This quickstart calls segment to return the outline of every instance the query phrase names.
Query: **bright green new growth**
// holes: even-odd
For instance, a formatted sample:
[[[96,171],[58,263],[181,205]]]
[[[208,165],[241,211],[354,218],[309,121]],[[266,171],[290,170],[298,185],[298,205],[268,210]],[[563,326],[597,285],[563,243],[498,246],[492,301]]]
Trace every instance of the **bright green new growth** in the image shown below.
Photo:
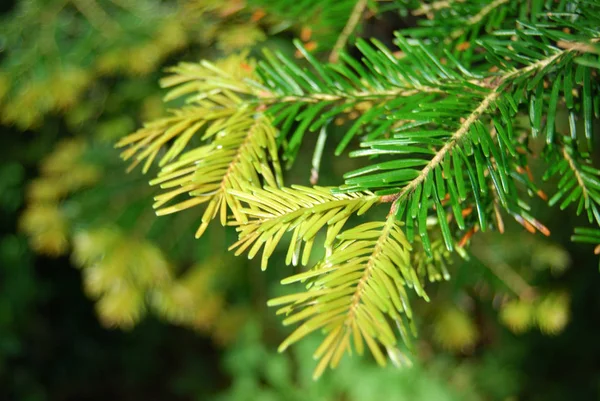
[[[281,238],[286,232],[293,231],[292,237],[285,263],[297,265],[300,259],[301,243],[305,243],[301,259],[303,267],[307,265],[316,234],[327,225],[327,235],[324,244],[327,254],[331,253],[334,242],[349,217],[354,213],[360,215],[364,213],[376,203],[380,201],[380,197],[368,193],[332,194],[332,188],[315,187],[311,188],[296,186],[289,188],[276,189],[267,185],[264,189],[246,187],[246,192],[233,190],[229,192],[240,201],[247,203],[249,207],[240,211],[249,218],[239,225],[240,240],[229,248],[236,249],[237,256],[249,248],[249,258],[254,257],[263,245],[262,268],[266,269],[268,260]]]
[[[411,247],[395,218],[391,216],[384,222],[370,222],[346,231],[338,236],[339,241],[333,252],[309,272],[290,277],[283,283],[310,280],[310,291],[284,296],[270,301],[269,305],[288,305],[278,310],[278,314],[286,314],[285,325],[305,321],[280,345],[280,351],[317,329],[323,328],[328,334],[322,344],[315,352],[314,357],[321,359],[314,376],[319,377],[328,364],[334,368],[345,353],[351,351],[351,343],[359,355],[363,355],[365,342],[379,364],[385,365],[385,359],[377,343],[382,344],[396,364],[404,359],[396,348],[396,337],[388,322],[387,315],[395,322],[406,343],[410,344],[408,331],[403,320],[402,313],[410,320],[412,314],[404,287],[413,288],[417,294],[427,299],[415,271],[411,266],[410,255]]]
[[[398,347],[393,322],[407,347],[414,332],[407,288],[426,300],[424,280],[449,279],[445,266],[450,251],[464,255],[472,233],[492,229],[503,231],[503,213],[511,216],[529,231],[549,234],[548,229],[531,215],[525,196],[546,197],[529,174],[531,142],[544,142],[543,157],[550,163],[544,179],[559,175],[558,189],[548,204],[577,205],[577,214],[585,212],[593,228],[577,229],[572,240],[600,244],[600,182],[588,154],[593,142],[593,120],[600,116],[598,69],[600,65],[600,7],[592,2],[533,2],[526,10],[519,1],[499,0],[490,5],[484,1],[464,1],[449,11],[447,2],[405,5],[409,13],[432,16],[418,27],[397,34],[398,53],[376,40],[355,42],[362,58],[358,60],[341,51],[338,63],[322,63],[297,42],[306,64],[266,50],[257,64],[240,55],[218,63],[180,64],[162,84],[172,89],[166,100],[185,96],[186,105],[120,141],[124,158],[144,163],[145,172],[158,156],[160,171],[152,183],[169,191],[154,198],[160,215],[207,203],[197,237],[218,213],[222,224],[235,225],[240,239],[230,247],[253,258],[262,249],[263,270],[284,234],[292,233],[286,263],[307,265],[319,231],[326,228],[324,259],[309,270],[286,279],[284,283],[305,282],[305,291],[271,300],[270,304],[284,306],[277,312],[286,316],[284,324],[302,323],[282,344],[281,351],[313,331],[322,330],[326,337],[314,356],[320,360],[314,376],[319,376],[327,366],[335,367],[345,353],[363,353],[365,344],[380,365],[386,363],[381,346],[395,363],[407,360]],[[336,188],[283,186],[278,154],[291,166],[306,134],[320,132],[315,155],[321,155],[333,126],[342,124],[345,129],[334,153],[340,155],[353,146],[349,157],[370,157],[367,166],[344,174],[344,183]],[[389,212],[385,221],[373,221],[343,230],[351,214],[361,215],[375,205],[388,203]],[[556,126],[557,113],[568,113],[569,132]],[[188,198],[172,206],[165,205],[180,195]],[[447,25],[449,18],[463,22],[462,26]],[[318,177],[318,156],[312,170]]]

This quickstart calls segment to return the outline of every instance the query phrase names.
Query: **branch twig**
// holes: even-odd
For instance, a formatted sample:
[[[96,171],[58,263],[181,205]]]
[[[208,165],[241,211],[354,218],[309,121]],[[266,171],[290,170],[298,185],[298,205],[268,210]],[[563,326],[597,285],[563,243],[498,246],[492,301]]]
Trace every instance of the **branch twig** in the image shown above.
[[[431,3],[427,4],[422,4],[421,7],[413,11],[412,14],[415,16],[419,16],[428,14],[433,11],[437,11],[442,9],[449,8],[454,4],[452,3],[464,2],[465,0],[442,0]]]
[[[502,93],[501,89],[504,83],[513,77],[521,75],[537,69],[542,69],[569,51],[567,50],[556,53],[548,57],[520,69],[516,69],[499,78],[490,93],[484,97],[479,105],[461,125],[451,138],[436,154],[426,165],[418,176],[406,185],[401,191],[394,195],[389,195],[382,197],[382,202],[393,202],[390,210],[390,214],[395,213],[399,201],[407,196],[419,185],[425,181],[431,171],[439,165],[447,154],[465,137],[469,131],[472,124],[476,122],[488,109]]]
[[[350,36],[354,31],[367,5],[368,0],[358,0],[342,32],[338,38],[329,57],[329,61],[333,63],[337,62],[339,58],[339,53],[345,46]]]
[[[493,11],[499,6],[508,2],[508,0],[496,0],[483,8],[475,15],[467,20],[465,24],[467,26],[473,26],[477,24],[483,20],[483,18]],[[454,31],[448,36],[453,40],[458,38],[465,32],[466,28],[460,28]]]

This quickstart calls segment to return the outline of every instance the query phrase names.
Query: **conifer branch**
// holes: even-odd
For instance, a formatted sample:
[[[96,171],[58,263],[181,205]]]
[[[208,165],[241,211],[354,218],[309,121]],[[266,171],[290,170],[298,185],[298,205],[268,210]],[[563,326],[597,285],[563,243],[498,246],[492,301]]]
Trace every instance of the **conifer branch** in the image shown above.
[[[248,182],[255,186],[261,186],[260,177],[264,178],[265,184],[276,187],[282,184],[281,174],[275,141],[276,134],[266,116],[262,115],[255,117],[251,114],[239,116],[231,127],[222,127],[222,131],[215,133],[216,139],[209,144],[192,150],[184,154],[176,161],[164,166],[156,179],[150,183],[166,189],[177,188],[156,197],[154,207],[157,211],[157,215],[164,215],[177,212],[202,203],[208,202],[202,218],[202,222],[196,233],[197,239],[203,234],[211,220],[219,214],[222,226],[226,224],[228,209],[232,212],[235,219],[241,222],[247,222],[245,215],[240,212],[241,204],[228,193],[230,189],[239,189]],[[175,205],[167,207],[162,206],[182,194],[189,194],[190,198]]]
[[[504,89],[511,79],[534,71],[543,69],[561,57],[565,55],[567,51],[560,51],[554,54],[520,69],[516,69],[495,80],[496,82],[491,92],[482,99],[477,107],[461,124],[459,129],[454,132],[450,139],[435,155],[420,172],[418,176],[404,186],[402,190],[396,194],[386,197],[384,201],[393,202],[391,207],[390,214],[394,214],[398,206],[398,202],[402,201],[429,177],[431,173],[444,159],[461,141],[470,131],[472,125],[480,120],[481,116],[485,114],[494,104],[502,94]]]
[[[393,203],[390,213],[393,214],[396,210],[398,202],[402,200],[413,191],[417,186],[422,184],[429,176],[432,170],[440,164],[443,160],[463,138],[469,131],[471,127],[490,107],[493,103],[501,94],[494,90],[484,97],[478,106],[464,122],[458,130],[454,133],[449,142],[444,145],[421,171],[417,177],[411,181],[397,194],[389,198]]]
[[[299,186],[276,188],[272,186],[259,187],[255,186],[228,190],[229,194],[235,197],[236,201],[246,203],[249,207],[238,210],[245,215],[244,220],[238,219],[230,224],[238,226],[239,240],[231,246],[230,250],[236,249],[236,256],[250,248],[248,257],[253,258],[263,246],[264,247],[261,267],[266,270],[268,260],[278,243],[286,232],[293,232],[285,263],[297,265],[300,260],[301,242],[305,243],[301,261],[304,266],[308,263],[313,243],[318,232],[326,225],[327,231],[324,247],[330,253],[337,235],[351,214],[362,215],[381,199],[370,193],[333,194],[330,188],[316,186],[312,188]]]
[[[336,367],[344,354],[354,349],[361,355],[365,342],[379,364],[386,364],[381,347],[385,347],[392,358],[402,358],[390,322],[395,322],[407,346],[410,338],[405,319],[412,319],[406,286],[427,300],[422,284],[428,275],[431,281],[450,277],[443,264],[454,249],[461,254],[474,232],[485,231],[495,217],[500,231],[503,226],[501,207],[527,229],[548,234],[548,230],[531,215],[520,190],[541,194],[527,171],[525,141],[529,137],[514,117],[528,105],[531,137],[545,130],[548,155],[562,160],[549,168],[549,176],[563,174],[550,204],[561,201],[560,208],[576,202],[579,214],[585,209],[590,220],[600,221],[600,171],[593,168],[577,143],[575,112],[582,111],[586,138],[591,143],[597,84],[592,68],[597,68],[596,52],[597,18],[595,6],[579,6],[562,21],[564,12],[545,16],[536,9],[532,20],[506,25],[504,13],[514,11],[513,3],[494,19],[492,11],[510,1],[496,0],[478,9],[480,3],[459,5],[456,11],[440,12],[443,18],[462,13],[450,27],[465,23],[452,33],[446,25],[414,28],[415,32],[449,35],[452,40],[468,34],[477,52],[442,52],[399,34],[396,41],[404,56],[400,58],[378,40],[355,42],[362,55],[360,62],[342,51],[368,6],[368,0],[355,0],[342,4],[353,9],[330,55],[331,64],[322,63],[296,42],[309,67],[267,50],[255,65],[242,56],[221,67],[208,63],[179,65],[162,84],[173,88],[167,98],[187,96],[188,106],[171,117],[122,141],[130,148],[124,155],[149,162],[167,148],[159,163],[163,169],[154,183],[172,191],[157,197],[157,208],[183,194],[191,198],[162,210],[161,214],[208,202],[199,232],[220,212],[221,222],[235,226],[239,237],[230,249],[253,258],[262,251],[261,266],[264,270],[285,235],[292,234],[284,263],[308,265],[318,233],[325,230],[324,258],[311,269],[285,279],[282,283],[303,282],[307,290],[272,300],[269,304],[283,306],[277,313],[286,315],[284,324],[301,324],[281,345],[280,351],[314,331],[323,330],[327,335],[314,356],[320,360],[314,375],[319,376],[327,366]],[[316,151],[320,155],[328,128],[347,117],[352,120],[334,152],[340,154],[360,136],[360,148],[349,156],[389,157],[345,174],[345,184],[337,188],[277,187],[278,145],[283,148],[283,159],[292,162],[307,132],[321,132]],[[381,201],[391,203],[386,221],[371,221],[342,232],[351,215],[360,215]],[[570,113],[573,143],[555,133],[555,115],[562,95]],[[432,3],[412,12],[426,14],[453,5],[452,1]],[[516,291],[529,291],[525,284],[506,272],[499,271]],[[575,238],[589,242],[597,239],[596,231],[577,230]],[[185,149],[197,132],[205,143],[197,148]],[[484,22],[488,36],[475,40]],[[316,3],[311,0],[294,10],[311,8]],[[536,8],[550,8],[549,1]]]
[[[410,261],[409,252],[411,248],[393,215],[384,222],[367,223],[346,231],[338,236],[340,242],[329,256],[314,269],[283,280],[284,284],[309,280],[308,291],[285,296],[269,301],[270,306],[284,305],[277,314],[287,314],[284,325],[304,321],[280,346],[280,351],[314,331],[324,328],[328,335],[313,355],[320,360],[313,377],[318,378],[328,365],[335,368],[345,353],[350,352],[353,343],[356,352],[362,355],[365,343],[379,364],[384,366],[386,362],[379,344],[385,347],[393,361],[402,363],[403,356],[396,346],[397,340],[386,318],[393,320],[401,332],[405,341],[409,342],[409,333],[401,315],[411,318],[412,314],[404,287],[411,287],[421,296],[427,299]]]
[[[349,328],[353,325],[357,310],[358,309],[364,295],[365,287],[372,277],[373,275],[377,260],[384,251],[384,247],[390,236],[395,223],[395,217],[388,217],[382,231],[380,236],[377,239],[372,252],[369,256],[364,268],[364,270],[352,295],[349,311],[343,324]]]

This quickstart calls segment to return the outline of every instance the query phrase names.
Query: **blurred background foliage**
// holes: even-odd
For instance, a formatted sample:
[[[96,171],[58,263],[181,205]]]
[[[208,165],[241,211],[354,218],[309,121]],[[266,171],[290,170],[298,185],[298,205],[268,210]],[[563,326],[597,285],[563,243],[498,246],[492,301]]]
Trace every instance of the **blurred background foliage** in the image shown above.
[[[138,170],[127,173],[113,142],[166,110],[157,83],[164,68],[181,60],[213,59],[249,47],[253,55],[262,45],[294,55],[289,38],[300,37],[310,51],[334,46],[355,1],[300,2],[292,12],[276,2],[231,0],[19,0],[2,4],[0,27],[0,227],[0,400],[357,400],[591,400],[600,397],[600,346],[597,340],[600,278],[593,253],[568,241],[577,218],[559,218],[540,202],[538,214],[553,233],[550,239],[530,235],[520,226],[507,225],[505,233],[474,236],[470,260],[455,260],[449,265],[450,283],[430,285],[431,303],[414,303],[420,335],[412,369],[380,368],[368,358],[347,358],[341,366],[316,382],[312,381],[314,339],[295,345],[290,353],[278,354],[275,349],[287,332],[266,308],[266,301],[282,291],[278,283],[287,273],[275,268],[261,274],[257,265],[226,253],[236,234],[213,226],[199,242],[192,238],[200,212],[155,218],[150,202],[155,193]],[[385,8],[381,18],[368,18],[360,30],[375,36],[412,22],[381,4],[368,4]],[[352,167],[353,160],[322,161],[319,183],[330,184]],[[291,182],[309,184],[312,153],[300,152],[298,166],[287,173]]]

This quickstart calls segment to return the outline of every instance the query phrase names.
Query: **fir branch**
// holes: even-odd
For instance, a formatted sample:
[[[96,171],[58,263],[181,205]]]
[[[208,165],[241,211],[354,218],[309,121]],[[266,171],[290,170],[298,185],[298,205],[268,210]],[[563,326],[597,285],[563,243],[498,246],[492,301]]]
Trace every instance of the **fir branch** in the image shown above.
[[[417,226],[427,253],[431,254],[426,224],[428,209],[433,205],[448,251],[454,248],[453,230],[448,224],[442,198],[447,195],[458,226],[462,230],[468,228],[462,218],[459,204],[471,198],[476,208],[481,230],[485,230],[487,218],[488,200],[481,197],[488,192],[486,181],[492,182],[492,193],[502,206],[521,224],[534,233],[536,229],[546,235],[550,234],[547,228],[530,215],[520,199],[515,184],[512,180],[511,163],[506,159],[517,155],[512,138],[511,109],[515,108],[517,103],[511,96],[523,90],[527,76],[537,83],[557,65],[559,74],[581,46],[576,46],[565,51],[553,47],[544,48],[548,55],[518,68],[506,64],[501,75],[482,79],[480,84],[481,92],[488,92],[477,101],[470,97],[458,97],[463,100],[445,99],[432,106],[424,105],[410,112],[411,118],[417,122],[416,126],[423,125],[419,121],[430,124],[430,129],[415,131],[410,122],[405,130],[401,125],[392,139],[383,139],[363,142],[361,146],[370,148],[350,153],[355,156],[422,153],[432,155],[430,160],[420,158],[381,163],[360,169],[345,175],[346,185],[341,187],[341,191],[376,190],[376,194],[382,195],[382,202],[392,202],[389,215],[406,216],[408,237],[412,242],[413,228]],[[536,113],[532,120],[534,134],[541,129],[541,113],[532,106]],[[487,115],[495,128],[491,130],[483,124]],[[470,109],[469,114],[456,120],[466,109]],[[424,164],[420,169],[414,170],[420,159]],[[398,118],[405,119],[408,113],[398,113]],[[441,110],[443,114],[434,114],[429,110]],[[370,174],[378,170],[389,170],[384,173]],[[496,110],[501,110],[501,116],[494,117]],[[469,186],[464,185],[467,176]],[[455,127],[452,132],[447,127]],[[593,213],[594,207],[587,212]],[[532,189],[532,184],[525,181]]]
[[[285,296],[269,301],[270,306],[286,305],[277,312],[286,314],[285,325],[304,321],[280,346],[280,351],[314,331],[322,328],[328,335],[313,355],[320,360],[313,377],[318,378],[328,365],[335,368],[345,353],[350,352],[353,344],[358,354],[363,354],[365,343],[380,365],[386,365],[386,360],[378,345],[383,344],[394,362],[402,363],[405,358],[396,347],[396,338],[386,318],[392,319],[400,330],[405,341],[409,342],[409,333],[401,315],[405,314],[409,319],[412,315],[404,287],[411,287],[421,296],[427,299],[415,272],[410,265],[409,251],[411,247],[395,219],[391,217],[384,222],[366,223],[345,232],[338,237],[340,241],[331,255],[327,257],[314,269],[283,280],[284,284],[309,280],[308,291]]]
[[[159,215],[171,214],[203,203],[208,202],[202,218],[202,222],[196,233],[196,239],[202,235],[210,223],[219,213],[222,226],[226,224],[227,212],[229,209],[238,221],[247,222],[245,215],[240,212],[241,204],[228,193],[232,189],[240,189],[246,182],[256,186],[261,186],[260,177],[264,179],[267,184],[275,187],[282,184],[281,174],[275,141],[276,133],[270,124],[267,116],[261,115],[255,118],[251,113],[231,119],[229,127],[223,126],[216,135],[216,139],[209,144],[184,153],[178,160],[164,166],[161,172],[151,183],[165,189],[176,188],[156,197],[154,207]],[[172,206],[164,207],[165,204],[183,194],[189,194],[190,199],[178,203]],[[271,171],[272,166],[276,174]]]
[[[600,198],[599,171],[578,161],[585,154],[578,150],[575,132],[572,150],[558,148],[569,141],[554,135],[555,115],[561,89],[572,118],[579,107],[583,113],[586,138],[591,142],[596,84],[591,75],[598,61],[587,53],[596,53],[597,26],[593,8],[578,8],[570,20],[549,20],[537,25],[538,9],[532,11],[532,19],[473,43],[482,50],[464,65],[448,50],[443,55],[421,43],[398,36],[397,41],[404,55],[401,59],[381,43],[358,40],[356,45],[363,55],[360,63],[341,51],[364,11],[367,1],[358,0],[341,36],[331,56],[340,63],[321,64],[302,45],[298,46],[311,68],[303,68],[282,55],[266,52],[254,71],[244,76],[246,61],[234,59],[229,72],[210,64],[182,65],[167,81],[173,97],[188,96],[186,112],[156,128],[160,132],[140,133],[128,140],[138,158],[154,158],[173,139],[173,145],[162,157],[166,164],[157,182],[175,190],[157,199],[160,204],[184,193],[193,197],[184,202],[210,202],[203,225],[220,213],[224,223],[230,209],[234,215],[228,222],[236,227],[240,239],[229,248],[253,258],[262,250],[263,270],[285,234],[292,233],[285,264],[308,264],[317,234],[325,228],[325,258],[311,269],[286,279],[283,283],[306,282],[307,290],[270,301],[270,305],[283,305],[277,313],[286,315],[284,324],[302,323],[281,345],[281,350],[320,328],[327,336],[314,355],[320,360],[314,376],[319,376],[327,366],[335,367],[347,351],[363,352],[365,342],[379,363],[386,364],[380,346],[385,347],[392,358],[400,356],[390,322],[395,321],[407,345],[410,337],[403,319],[411,317],[405,286],[427,300],[421,281],[448,278],[447,271],[428,268],[434,259],[443,261],[455,248],[460,254],[473,233],[485,230],[493,213],[501,230],[500,206],[530,231],[549,232],[530,215],[517,186],[523,184],[529,193],[540,193],[525,175],[524,144],[530,135],[521,135],[514,120],[521,107],[528,104],[531,134],[534,138],[545,128],[548,153],[563,159],[548,171],[565,174],[551,203],[562,199],[561,208],[578,201],[578,213],[584,210],[599,221],[596,204]],[[270,166],[278,163],[274,127],[282,129],[278,140],[285,149],[284,157],[292,160],[306,132],[320,131],[324,139],[329,124],[352,109],[360,115],[344,135],[334,153],[340,154],[355,136],[361,135],[361,148],[350,156],[395,156],[345,174],[345,185],[338,188],[304,187],[278,188]],[[493,8],[509,4],[508,0],[496,0],[477,10],[471,4],[460,8],[468,19],[455,38],[476,30],[487,19],[486,32],[493,30],[497,21],[491,17]],[[360,215],[379,202],[391,202],[386,222],[372,221],[341,232],[350,215]],[[191,123],[201,123],[207,144],[180,154],[195,131],[182,136]],[[582,85],[581,108],[571,96],[577,85]],[[598,236],[578,229],[576,238],[590,241]],[[514,289],[528,289],[511,277]],[[438,227],[440,232],[430,240],[431,227]],[[265,129],[255,128],[261,118],[265,118]],[[253,139],[262,133],[269,139]]]
[[[442,147],[422,170],[416,178],[411,181],[398,193],[392,196],[389,196],[384,200],[393,202],[390,214],[395,213],[398,202],[402,200],[413,191],[417,186],[422,184],[429,176],[432,170],[440,164],[443,160],[465,136],[470,131],[472,124],[479,120],[482,115],[488,110],[493,103],[501,94],[496,91],[492,91],[482,100],[477,108],[473,111],[460,127],[452,136],[450,140]]]
[[[390,239],[392,229],[395,227],[395,222],[393,218],[388,218],[380,236],[378,237],[366,264],[353,294],[352,295],[349,311],[344,322],[344,325],[351,326],[356,318],[356,313],[363,299],[367,284],[372,280],[378,259],[383,255],[386,244]]]
[[[515,69],[496,79],[496,83],[489,94],[484,97],[470,115],[461,124],[458,130],[453,133],[450,139],[434,156],[421,171],[418,176],[403,187],[401,191],[395,194],[386,196],[383,200],[392,203],[390,214],[395,213],[399,202],[403,200],[410,194],[429,177],[431,173],[444,159],[462,140],[470,131],[473,124],[479,121],[482,116],[491,108],[503,93],[505,87],[509,86],[511,79],[522,76],[534,71],[542,70],[555,61],[566,54],[568,50],[556,52],[555,54],[519,69]]]
[[[424,99],[431,101],[430,95],[442,95],[450,91],[445,84],[449,81],[449,87],[454,87],[458,83],[449,78],[448,73],[437,60],[432,60],[430,52],[425,48],[415,46],[412,52],[401,60],[397,59],[384,45],[376,41],[371,45],[359,39],[357,46],[364,55],[365,67],[361,67],[356,61],[342,53],[343,63],[323,65],[313,58],[300,44],[296,43],[315,71],[303,71],[294,66],[292,61],[279,54],[275,56],[265,51],[266,62],[259,62],[257,70],[262,82],[256,85],[259,94],[258,103],[268,106],[269,112],[273,114],[277,125],[285,127],[281,133],[283,138],[289,138],[289,147],[284,156],[293,161],[305,131],[315,131],[325,126],[329,121],[354,109],[366,114],[355,121],[336,149],[336,154],[340,154],[354,137],[364,131],[386,132],[377,128],[384,128],[389,123],[383,114],[392,102],[394,109],[408,108]],[[290,121],[292,115],[303,122],[292,132],[290,123],[280,124],[284,121]],[[365,106],[370,110],[367,114],[363,112]],[[426,73],[420,68],[425,63]]]
[[[318,63],[298,41],[294,43],[300,49],[318,74],[303,72],[292,66],[293,62],[281,54],[274,55],[268,50],[263,51],[268,62],[258,62],[257,73],[262,77],[262,82],[254,82],[255,92],[260,104],[268,104],[294,102],[316,103],[326,101],[334,102],[341,101],[365,101],[370,100],[384,102],[421,93],[446,93],[435,77],[424,77],[417,71],[394,57],[381,43],[374,41],[374,45],[382,51],[377,51],[364,41],[359,40],[357,45],[368,62],[374,65],[366,70],[359,67],[356,62],[344,54],[343,61],[340,65]],[[417,51],[416,56],[422,56]]]
[[[262,189],[256,187],[242,187],[240,191],[235,189],[227,191],[238,200],[250,206],[239,211],[247,216],[247,220],[239,219],[231,224],[238,225],[239,240],[228,249],[236,249],[236,256],[250,248],[248,257],[253,258],[263,246],[264,247],[261,266],[266,270],[268,260],[285,232],[293,232],[292,239],[288,248],[286,263],[297,265],[300,260],[301,242],[305,243],[301,261],[304,266],[308,263],[313,243],[317,234],[323,227],[327,226],[327,234],[324,246],[329,255],[336,237],[350,216],[355,213],[360,216],[378,202],[380,198],[370,193],[332,194],[331,188],[293,186],[289,188],[275,188],[267,185]]]
[[[154,207],[159,215],[172,214],[207,202],[196,237],[201,237],[210,222],[219,214],[222,226],[226,224],[228,210],[239,221],[246,222],[245,215],[240,212],[241,204],[227,192],[231,189],[240,189],[242,185],[262,186],[261,180],[274,188],[282,184],[281,172],[276,141],[277,132],[268,116],[254,111],[242,97],[252,92],[244,80],[253,74],[252,65],[246,63],[245,54],[231,56],[215,64],[204,62],[198,65],[185,63],[171,69],[172,74],[162,80],[162,85],[171,89],[165,97],[170,100],[185,96],[189,106],[172,112],[172,116],[157,120],[118,142],[117,147],[128,147],[122,153],[123,160],[134,158],[131,168],[145,159],[143,171],[147,172],[155,158],[167,147],[159,162],[161,170],[151,183],[169,191],[155,197]],[[190,149],[189,146],[195,136],[200,136],[204,144]],[[172,205],[164,206],[183,195],[189,197]]]

